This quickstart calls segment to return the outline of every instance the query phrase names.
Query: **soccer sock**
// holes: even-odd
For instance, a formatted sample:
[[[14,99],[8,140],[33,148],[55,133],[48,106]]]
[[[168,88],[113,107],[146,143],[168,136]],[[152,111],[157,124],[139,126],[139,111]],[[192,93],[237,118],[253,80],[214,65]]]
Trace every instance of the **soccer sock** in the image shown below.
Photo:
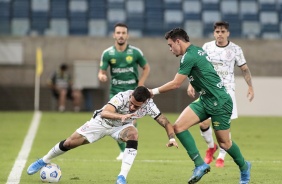
[[[220,159],[224,160],[225,157],[227,152],[223,149],[221,148],[220,148],[218,157],[217,158],[217,159],[221,158]],[[229,136],[231,140],[231,133],[229,133]]]
[[[134,161],[137,154],[137,150],[138,142],[139,141],[129,140],[127,141],[127,145],[124,151],[124,155],[122,161],[121,170],[119,174],[119,175],[123,175],[126,178],[129,172]]]
[[[119,142],[117,141],[119,147],[121,152],[124,152],[125,151],[126,143],[124,142]]]
[[[214,148],[214,142],[212,134],[212,129],[210,125],[207,129],[201,129],[200,127],[200,131],[201,135],[204,139],[208,146],[208,148]]]
[[[239,147],[237,145],[233,140],[232,142],[232,146],[227,150],[226,150],[229,155],[233,158],[234,162],[238,165],[240,170],[243,171],[248,169],[248,167],[243,156],[240,151]]]
[[[63,145],[65,141],[66,140],[64,140],[60,142],[55,145],[46,155],[42,158],[45,163],[49,163],[52,161],[50,160],[58,156],[63,154],[69,150],[70,149],[65,148]]]
[[[186,130],[184,131],[176,134],[176,135],[186,150],[189,156],[194,162],[195,166],[198,166],[203,164],[204,162],[200,155],[195,143],[195,142],[192,136],[188,130]]]

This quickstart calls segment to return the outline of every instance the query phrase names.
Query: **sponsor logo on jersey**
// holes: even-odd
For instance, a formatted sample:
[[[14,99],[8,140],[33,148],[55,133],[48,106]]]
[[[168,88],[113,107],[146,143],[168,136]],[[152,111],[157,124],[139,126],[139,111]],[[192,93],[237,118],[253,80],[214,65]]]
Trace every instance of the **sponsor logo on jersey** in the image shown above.
[[[111,64],[116,64],[116,59],[112,59],[110,60]]]
[[[220,126],[220,123],[215,121],[214,123],[213,121],[213,126],[217,127]]]
[[[127,54],[131,55],[132,53],[133,55],[133,50],[132,49],[128,49],[127,52]]]
[[[132,67],[128,67],[126,68],[113,68],[112,71],[114,73],[126,73],[130,72],[134,73],[134,68]]]
[[[113,85],[117,85],[128,84],[135,84],[136,82],[136,80],[135,79],[129,80],[126,81],[113,79],[112,82]]]
[[[198,55],[202,56],[206,54],[204,51],[200,50],[198,50]]]
[[[128,64],[132,63],[133,59],[133,57],[131,56],[127,56],[126,59],[127,63],[130,63]]]
[[[194,81],[194,80],[193,76],[189,76],[188,78],[189,82]]]

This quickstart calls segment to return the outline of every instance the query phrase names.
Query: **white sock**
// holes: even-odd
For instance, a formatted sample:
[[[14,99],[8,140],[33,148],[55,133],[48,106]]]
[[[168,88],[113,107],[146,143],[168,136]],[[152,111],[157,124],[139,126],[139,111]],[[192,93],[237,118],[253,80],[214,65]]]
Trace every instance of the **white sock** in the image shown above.
[[[56,144],[43,158],[43,160],[45,163],[49,163],[52,161],[50,160],[56,157],[65,153],[67,151],[62,151],[59,147],[60,142]]]
[[[212,134],[212,129],[210,125],[209,129],[204,132],[202,132],[201,128],[200,131],[202,137],[203,137],[208,146],[208,148],[214,148],[214,142]]]
[[[123,158],[121,167],[121,171],[120,171],[119,175],[123,175],[126,178],[129,172],[134,161],[137,154],[137,150],[132,148],[125,148]]]
[[[221,158],[220,159],[224,160],[225,157],[227,152],[223,149],[221,148],[220,148],[218,157],[217,158],[217,159]],[[231,131],[229,134],[230,140],[231,138]]]

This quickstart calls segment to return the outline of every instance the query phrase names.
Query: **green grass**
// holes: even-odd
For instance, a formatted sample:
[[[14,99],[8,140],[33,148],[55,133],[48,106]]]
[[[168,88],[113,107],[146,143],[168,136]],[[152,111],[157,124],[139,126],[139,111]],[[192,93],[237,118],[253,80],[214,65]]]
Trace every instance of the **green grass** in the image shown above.
[[[182,145],[178,149],[174,148],[166,148],[167,137],[165,130],[149,117],[146,117],[138,121],[139,140],[138,154],[132,167],[127,179],[129,184],[157,184],[170,183],[174,184],[185,183],[191,175],[194,167]],[[245,158],[252,162],[251,184],[282,184],[282,179],[281,175],[282,161],[281,156],[282,148],[281,143],[282,117],[242,117],[232,122],[232,138],[239,146]],[[115,183],[116,177],[120,171],[121,162],[114,160],[119,152],[116,142],[109,137],[106,137],[98,142],[80,147],[54,159],[52,161],[60,166],[62,170],[62,177],[60,183],[65,184],[102,184]],[[28,165],[45,154],[58,142],[70,136],[77,128],[90,119],[92,113],[59,113],[43,112],[41,122],[37,133],[26,165],[21,178],[21,184],[40,184],[39,173],[31,176],[26,174],[26,169]],[[1,152],[0,183],[6,183],[7,179],[20,150],[31,121],[33,112],[0,112],[1,121],[0,125],[1,131],[0,138]],[[239,172],[237,167],[230,157],[227,155],[224,168],[216,168],[214,162],[211,163],[211,172],[202,178],[199,183],[219,184],[232,184],[238,183],[239,177]],[[197,125],[189,129],[194,137],[201,154],[203,158],[207,147],[199,133],[199,127]],[[166,114],[172,123],[176,120],[177,114]]]

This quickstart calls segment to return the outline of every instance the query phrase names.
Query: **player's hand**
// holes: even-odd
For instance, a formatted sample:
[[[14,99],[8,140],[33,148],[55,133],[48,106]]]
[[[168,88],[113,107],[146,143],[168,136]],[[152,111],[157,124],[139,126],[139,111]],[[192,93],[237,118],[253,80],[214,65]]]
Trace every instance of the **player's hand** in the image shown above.
[[[187,90],[188,97],[189,95],[191,98],[195,98],[195,90],[190,83]]]
[[[168,147],[176,146],[174,147],[178,148],[178,145],[175,139],[173,138],[174,139],[170,139],[168,143],[165,145]]]
[[[125,121],[133,116],[135,116],[135,114],[124,114],[126,115],[122,115],[121,118],[121,122],[125,122]]]
[[[249,87],[247,95],[247,97],[251,103],[252,99],[253,101],[254,96],[254,92],[252,87]]]
[[[108,79],[107,75],[105,75],[99,74],[98,77],[101,82],[106,82]]]

